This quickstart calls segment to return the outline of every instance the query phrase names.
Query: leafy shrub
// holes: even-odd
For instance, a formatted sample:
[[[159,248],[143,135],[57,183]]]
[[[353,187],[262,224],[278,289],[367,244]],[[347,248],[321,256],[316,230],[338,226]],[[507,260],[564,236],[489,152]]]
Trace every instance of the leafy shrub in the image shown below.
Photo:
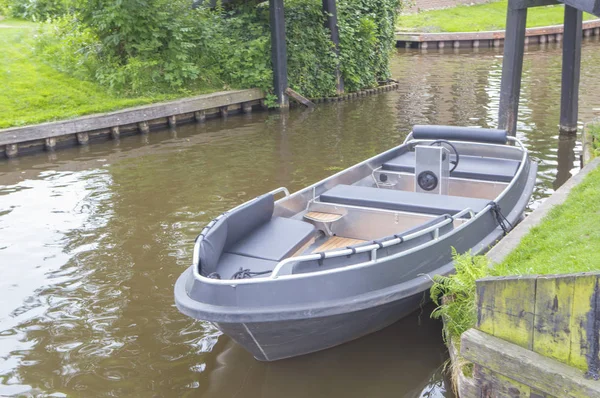
[[[26,19],[34,21],[43,21],[47,19],[66,14],[70,9],[72,5],[70,0],[0,0],[0,12],[13,17]]]
[[[455,274],[448,276],[435,275],[434,283],[430,290],[431,298],[438,307],[430,314],[434,318],[444,318],[445,337],[459,337],[463,332],[476,325],[477,310],[475,297],[476,293],[476,280],[488,276],[489,264],[486,256],[472,256],[471,252],[459,255],[453,247],[452,251],[455,269]]]
[[[129,94],[146,92],[172,90],[184,92],[198,86],[247,88],[258,87],[268,92],[272,90],[272,73],[268,2],[259,3],[245,2],[227,10],[220,6],[209,8],[200,3],[194,10],[188,0],[1,0],[12,2],[36,1],[49,3],[73,1],[67,8],[70,14],[59,18],[39,36],[37,48],[47,61],[59,69],[83,78],[92,79],[115,90]],[[372,87],[389,77],[388,63],[393,46],[394,24],[400,0],[339,0],[340,58],[335,55],[320,0],[287,0],[285,5],[289,86],[307,97],[335,96],[335,68],[339,62],[347,92]]]

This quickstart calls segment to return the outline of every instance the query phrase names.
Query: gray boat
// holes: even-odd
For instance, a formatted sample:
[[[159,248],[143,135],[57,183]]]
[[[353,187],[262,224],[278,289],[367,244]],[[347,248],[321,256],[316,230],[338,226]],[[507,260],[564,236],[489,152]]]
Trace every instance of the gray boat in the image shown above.
[[[342,344],[386,327],[417,309],[426,297],[435,274],[447,275],[453,271],[452,250],[477,254],[485,252],[522,218],[535,184],[537,167],[520,141],[500,130],[442,126],[415,126],[404,143],[293,194],[281,188],[247,202],[219,216],[204,228],[195,242],[192,264],[175,283],[175,302],[181,312],[193,318],[211,322],[261,361],[270,361],[302,355]],[[284,198],[274,201],[277,194],[285,194]]]

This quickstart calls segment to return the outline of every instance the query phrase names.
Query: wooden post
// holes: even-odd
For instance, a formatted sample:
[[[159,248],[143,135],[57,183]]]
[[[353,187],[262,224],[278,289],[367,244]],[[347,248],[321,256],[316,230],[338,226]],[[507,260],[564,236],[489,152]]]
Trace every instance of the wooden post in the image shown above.
[[[271,38],[271,47],[274,82],[274,90],[277,97],[277,102],[280,108],[289,108],[289,101],[285,91],[288,85],[287,64],[287,55],[284,12],[284,0],[269,0],[270,12]]]
[[[582,34],[582,11],[565,4],[564,18],[563,52],[561,97],[560,131],[567,133],[573,133],[577,131],[578,105]]]
[[[48,151],[53,151],[56,147],[56,139],[55,137],[45,138],[45,150]]]
[[[527,8],[513,9],[510,5],[516,0],[509,0],[507,13],[506,34],[504,42],[504,53],[503,62],[498,123],[500,129],[507,129],[510,136],[516,136],[516,126],[518,114],[518,108],[523,61],[527,12]]]
[[[204,110],[200,111],[198,111],[194,112],[194,115],[196,122],[200,123],[204,123],[206,120],[206,114]]]
[[[169,128],[175,128],[176,126],[177,120],[175,115],[174,115],[167,117],[167,120]]]
[[[18,154],[18,144],[7,144],[5,148],[5,156],[10,159],[13,158],[15,158]]]
[[[138,128],[141,134],[148,134],[149,132],[149,126],[148,122],[145,121],[143,122],[138,123]]]
[[[250,114],[252,111],[252,103],[250,102],[246,102],[242,103],[242,110],[244,114]]]
[[[344,94],[344,84],[339,65],[339,33],[337,19],[337,13],[336,0],[322,0],[323,10],[327,14],[326,26],[330,32],[330,36],[331,40],[334,44],[334,50],[337,58],[335,74],[336,78],[336,91],[338,95]]]
[[[76,136],[77,140],[80,145],[87,145],[89,142],[89,134],[86,132],[80,132],[82,133],[77,133]]]
[[[113,140],[118,140],[120,137],[120,130],[119,126],[115,126],[111,128],[111,136]]]
[[[228,116],[228,106],[223,106],[219,108],[219,110],[221,118],[226,119]]]

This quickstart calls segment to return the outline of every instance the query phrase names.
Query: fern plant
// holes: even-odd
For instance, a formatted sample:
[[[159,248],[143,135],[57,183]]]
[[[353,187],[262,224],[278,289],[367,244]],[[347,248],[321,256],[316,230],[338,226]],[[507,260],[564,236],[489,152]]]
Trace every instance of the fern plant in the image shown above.
[[[453,247],[452,252],[455,269],[455,274],[448,276],[437,275],[433,277],[434,283],[430,291],[432,301],[438,306],[431,314],[432,318],[444,318],[444,338],[458,337],[465,331],[475,325],[477,313],[476,304],[476,280],[488,276],[488,259],[484,256],[474,256],[469,252],[460,255]]]

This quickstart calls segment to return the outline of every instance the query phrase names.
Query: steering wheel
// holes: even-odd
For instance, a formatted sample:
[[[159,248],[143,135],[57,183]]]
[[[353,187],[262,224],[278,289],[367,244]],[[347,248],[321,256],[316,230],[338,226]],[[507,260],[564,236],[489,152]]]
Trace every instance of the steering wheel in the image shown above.
[[[452,172],[457,168],[460,159],[459,154],[456,148],[453,144],[448,141],[444,140],[436,140],[431,143],[430,146],[432,146],[437,144],[441,146],[443,144],[447,144],[452,150],[456,156],[456,160],[454,161],[450,160],[450,163],[454,165],[453,166],[450,170],[450,172]]]

